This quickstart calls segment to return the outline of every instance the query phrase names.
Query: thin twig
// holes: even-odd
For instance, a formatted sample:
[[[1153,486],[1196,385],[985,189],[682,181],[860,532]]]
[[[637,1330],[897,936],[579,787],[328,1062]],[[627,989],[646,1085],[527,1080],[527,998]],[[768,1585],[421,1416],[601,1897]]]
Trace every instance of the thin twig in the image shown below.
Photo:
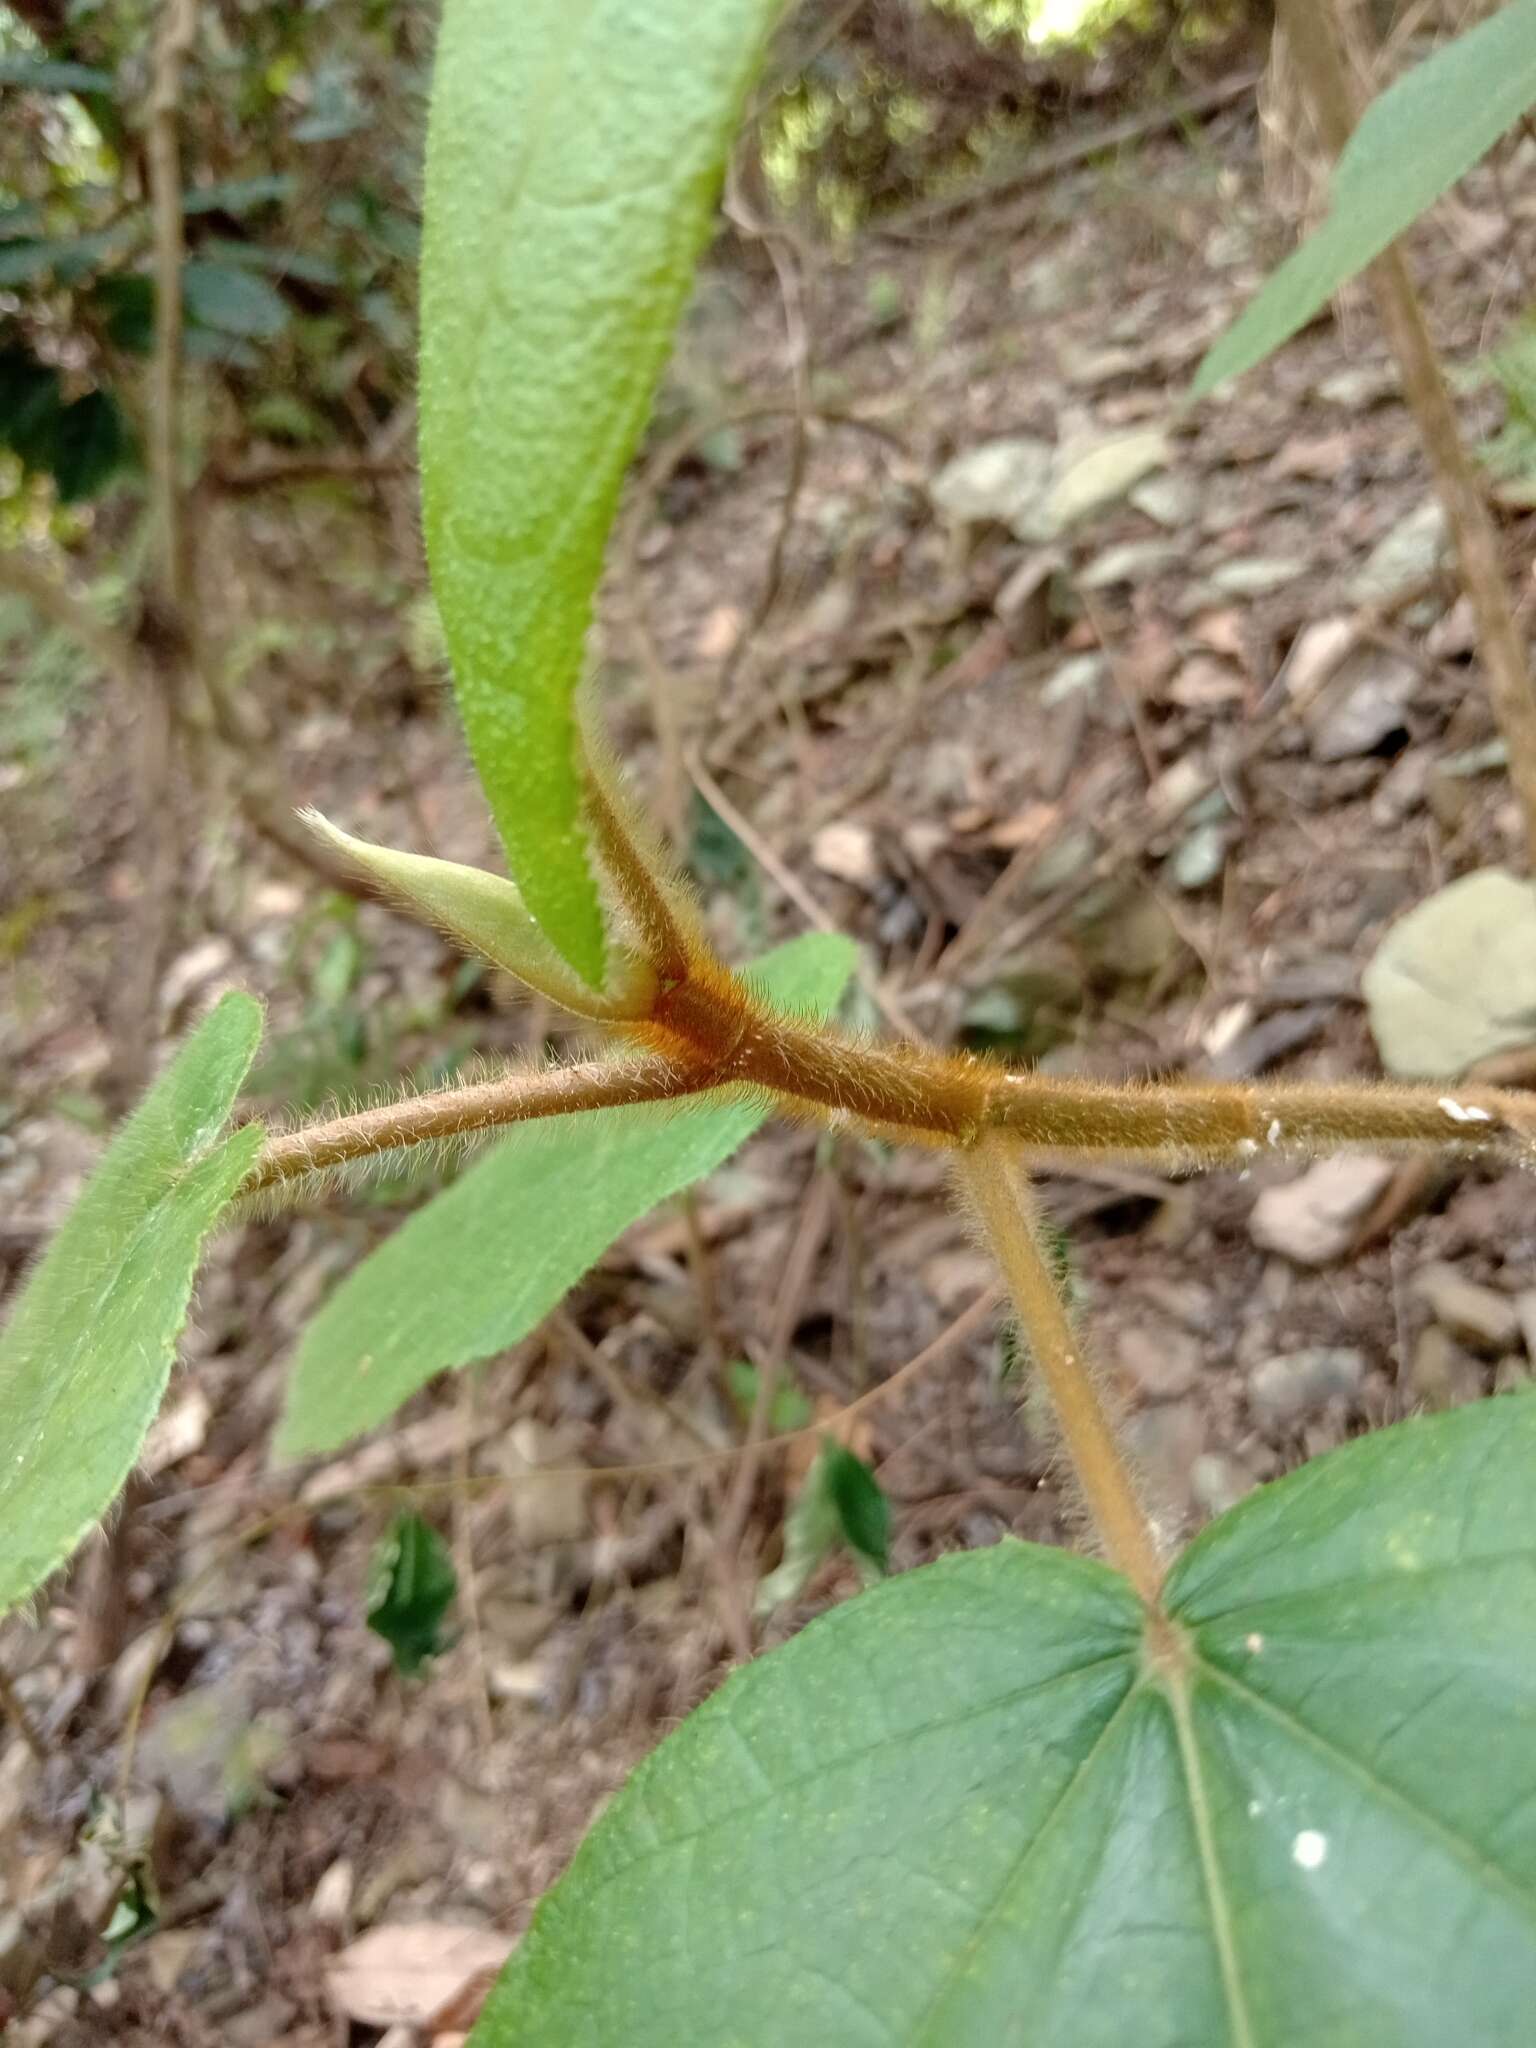
[[[1020,162],[973,184],[919,202],[898,212],[872,218],[867,227],[880,235],[900,238],[942,226],[955,216],[1007,200],[1077,164],[1150,135],[1218,111],[1255,90],[1263,73],[1249,70],[1179,99],[1174,99],[1124,117],[1097,130],[1052,147],[1031,152]]]
[[[1536,700],[1525,642],[1512,610],[1498,540],[1477,473],[1463,441],[1456,411],[1402,248],[1393,245],[1366,272],[1382,324],[1400,372],[1404,397],[1415,419],[1455,547],[1462,580],[1473,611],[1489,697],[1495,717],[1508,746],[1510,778],[1522,812],[1529,865],[1536,869]],[[1325,147],[1335,159],[1346,149],[1356,122],[1355,85],[1340,42],[1334,0],[1282,0],[1281,17]]]
[[[1078,593],[1115,687],[1127,715],[1149,788],[1155,785],[1161,772],[1161,764],[1151,735],[1141,694],[1134,680],[1127,672],[1107,626],[1102,611],[1087,588],[1080,586]]]
[[[833,1205],[826,1175],[818,1175],[797,1227],[783,1271],[775,1285],[776,1306],[766,1347],[756,1358],[756,1388],[739,1461],[733,1468],[730,1485],[711,1539],[711,1554],[726,1609],[727,1626],[736,1656],[743,1661],[751,1655],[750,1602],[745,1598],[743,1584],[746,1561],[740,1553],[760,1466],[760,1456],[789,1345],[811,1273],[832,1220]]]
[[[768,227],[747,208],[740,194],[733,190],[727,196],[726,211],[738,228],[758,239],[768,255],[779,286],[785,323],[793,411],[788,472],[764,577],[752,609],[721,664],[716,701],[725,703],[744,659],[771,614],[782,588],[785,563],[808,467],[813,362],[811,332],[806,310],[810,270],[804,253],[793,236]]]
[[[44,568],[31,551],[17,546],[0,555],[0,586],[26,599],[49,624],[68,634],[99,669],[117,683],[132,702],[141,707],[165,696],[161,678],[151,672],[147,651],[98,614],[87,599],[61,577]],[[292,808],[253,777],[246,734],[231,731],[220,715],[224,699],[214,697],[215,736],[240,756],[236,801],[252,829],[331,890],[397,907],[355,864],[337,857],[328,844],[301,826]],[[191,707],[177,701],[170,706],[185,736],[190,730]]]
[[[455,1560],[466,1621],[473,1675],[472,1708],[481,1745],[487,1752],[494,1738],[490,1687],[480,1610],[478,1580],[474,1554],[474,1531],[469,1509],[470,1456],[477,1436],[475,1415],[476,1399],[480,1383],[480,1365],[471,1365],[462,1376],[459,1409],[463,1424],[454,1453],[455,1477],[457,1484],[451,1507]]]
[[[550,1323],[586,1369],[598,1379],[619,1408],[639,1408],[664,1421],[669,1429],[699,1448],[711,1448],[707,1439],[685,1414],[662,1394],[636,1380],[588,1338],[569,1311],[561,1307],[552,1312]]]
[[[786,400],[749,400],[687,424],[656,449],[640,470],[615,537],[614,574],[625,604],[631,635],[647,680],[662,759],[661,811],[674,842],[681,843],[686,791],[683,773],[682,682],[662,654],[650,613],[639,558],[640,543],[658,494],[698,443],[723,427],[786,417],[799,421],[804,409]],[[845,409],[818,405],[815,418],[863,432],[900,447],[899,438],[879,420]]]
[[[180,389],[184,240],[179,135],[183,68],[193,46],[197,24],[197,0],[164,0],[155,46],[153,77],[146,108],[146,153],[153,237],[155,291],[153,349],[150,372],[147,462],[164,600],[174,614],[181,613],[191,598],[182,518]]]

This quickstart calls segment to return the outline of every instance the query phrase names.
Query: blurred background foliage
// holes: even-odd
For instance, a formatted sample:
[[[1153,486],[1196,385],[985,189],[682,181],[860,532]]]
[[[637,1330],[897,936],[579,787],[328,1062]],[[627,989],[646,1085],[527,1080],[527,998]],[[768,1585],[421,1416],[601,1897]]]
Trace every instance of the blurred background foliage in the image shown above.
[[[195,81],[182,110],[187,254],[183,275],[186,356],[207,366],[191,428],[204,465],[218,466],[252,444],[292,451],[366,442],[411,388],[420,142],[431,30],[429,9],[362,0],[294,6],[259,3],[204,8]],[[66,539],[80,510],[136,470],[140,369],[152,343],[154,298],[141,112],[147,92],[153,10],[147,6],[27,0],[0,18],[0,395],[0,512],[12,534],[57,519]]]
[[[434,9],[379,0],[223,0],[200,10],[198,58],[182,116],[187,252],[183,279],[186,355],[206,368],[190,425],[201,468],[240,484],[244,456],[368,449],[411,392],[421,130]],[[152,341],[154,298],[143,133],[154,11],[144,0],[21,0],[0,14],[0,514],[4,533],[78,538],[87,508],[136,473],[142,366]],[[774,203],[819,227],[847,231],[865,214],[978,174],[1090,99],[1108,106],[1227,63],[1233,41],[1263,28],[1267,8],[1230,0],[1189,8],[1166,0],[863,0],[792,12],[758,102],[755,147]]]

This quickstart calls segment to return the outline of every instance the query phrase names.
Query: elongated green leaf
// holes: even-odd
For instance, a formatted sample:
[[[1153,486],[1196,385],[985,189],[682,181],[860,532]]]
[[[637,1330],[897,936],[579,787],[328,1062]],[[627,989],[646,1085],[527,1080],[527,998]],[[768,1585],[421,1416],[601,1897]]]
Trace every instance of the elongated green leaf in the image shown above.
[[[551,940],[589,984],[602,986],[603,926],[581,822],[571,709],[607,533],[709,221],[730,134],[779,0],[518,0],[445,0],[429,119],[421,283],[421,451],[424,522],[431,570],[468,737],[519,887]]]
[[[101,230],[76,235],[35,239],[16,238],[0,242],[0,285],[11,287],[51,275],[60,283],[73,284],[121,254],[136,234],[132,219]]]
[[[35,1272],[0,1339],[0,1613],[28,1595],[63,1561],[104,1514],[129,1473],[164,1392],[202,1241],[255,1159],[263,1137],[259,1126],[247,1126],[225,1140],[218,1137],[260,1036],[260,1006],[244,995],[230,994],[211,1013],[115,1139]]]
[[[458,1181],[417,1213],[344,1281],[310,1325],[301,1344],[274,1450],[280,1461],[331,1448],[385,1420],[434,1374],[502,1351],[533,1329],[624,1228],[725,1160],[764,1120],[762,1105],[713,1097],[676,1106],[630,1106],[558,1117],[516,1128]],[[852,947],[846,940],[813,934],[778,949],[757,965],[765,993],[788,1010],[824,1016],[834,1008],[851,970]]]
[[[472,2048],[578,2040],[588,2048],[670,2048],[680,2040],[791,2048],[808,2041],[913,2048],[1436,2048],[1454,2040],[1510,2048],[1529,2040],[1536,1985],[1536,1398],[1525,1394],[1398,1427],[1334,1453],[1246,1501],[1202,1536],[1171,1576],[1174,1647],[1145,1644],[1141,1610],[1123,1580],[1092,1561],[1011,1541],[900,1577],[848,1603],[730,1681],[634,1775],[550,1896],[486,2006]]]
[[[226,180],[200,187],[189,188],[183,195],[183,213],[189,216],[217,211],[239,216],[266,206],[284,203],[292,198],[298,182],[292,174],[258,174],[248,178]]]
[[[1512,0],[1489,18],[1451,41],[1397,80],[1368,107],[1334,171],[1330,209],[1322,225],[1278,268],[1237,321],[1207,354],[1195,377],[1191,395],[1199,397],[1227,378],[1256,366],[1300,329],[1336,291],[1367,265],[1476,163],[1523,113],[1536,104],[1536,0]]]
[[[271,339],[283,330],[289,319],[288,306],[272,286],[243,266],[195,260],[183,265],[182,282],[187,318],[222,335],[245,339]]]
[[[51,93],[111,93],[116,82],[111,71],[75,62],[55,60],[28,54],[12,53],[0,57],[0,87]]]

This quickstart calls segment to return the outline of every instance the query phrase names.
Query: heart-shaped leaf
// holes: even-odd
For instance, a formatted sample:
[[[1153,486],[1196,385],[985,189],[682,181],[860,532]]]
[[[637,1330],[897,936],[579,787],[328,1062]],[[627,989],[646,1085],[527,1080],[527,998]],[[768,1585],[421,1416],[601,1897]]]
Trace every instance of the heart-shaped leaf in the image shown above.
[[[1529,2039],[1536,1987],[1536,1396],[1520,1395],[1381,1432],[1253,1495],[1199,1538],[1169,1578],[1165,1621],[1149,1626],[1125,1581],[1091,1560],[1015,1542],[947,1559],[864,1593],[733,1678],[634,1774],[547,1900],[484,2010],[473,2048],[579,2040],[585,2048],[647,2048],[703,2040],[756,2048],[830,2040],[871,2048],[1256,2048],[1442,2048],[1451,2040],[1512,2047]]]

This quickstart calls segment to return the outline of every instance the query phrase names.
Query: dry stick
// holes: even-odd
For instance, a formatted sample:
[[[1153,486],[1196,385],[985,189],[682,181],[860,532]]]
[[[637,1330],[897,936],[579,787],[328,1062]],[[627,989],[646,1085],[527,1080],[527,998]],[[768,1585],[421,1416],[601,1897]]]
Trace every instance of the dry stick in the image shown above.
[[[589,1338],[571,1314],[562,1307],[552,1312],[550,1323],[581,1362],[601,1383],[618,1408],[639,1408],[664,1421],[674,1433],[702,1449],[712,1448],[703,1434],[681,1410],[659,1392],[634,1379]]]
[[[408,454],[380,455],[342,450],[329,453],[300,453],[268,456],[237,466],[214,466],[204,481],[229,496],[242,496],[314,482],[373,483],[407,477],[414,473],[414,459]]]
[[[1161,765],[1152,736],[1141,691],[1135,679],[1128,673],[1114,642],[1103,613],[1085,586],[1079,585],[1078,594],[1115,688],[1127,715],[1149,788],[1156,784],[1161,772]]]
[[[159,555],[162,594],[173,614],[180,614],[191,599],[185,532],[182,519],[180,388],[184,234],[181,191],[179,124],[183,68],[196,34],[196,0],[165,0],[155,47],[154,77],[147,105],[146,155],[153,230],[155,299],[153,352],[150,371],[147,464]]]
[[[149,369],[146,438],[154,569],[152,595],[140,630],[146,657],[136,664],[133,731],[135,827],[142,873],[128,942],[121,948],[113,982],[114,1090],[125,1103],[140,1095],[153,1060],[159,977],[171,944],[181,863],[174,787],[176,707],[182,699],[189,644],[187,545],[180,490],[181,432],[179,398],[181,352],[183,235],[179,138],[182,73],[196,34],[196,0],[166,0],[155,35],[151,83],[145,106],[148,193],[152,224],[155,295],[153,343]]]
[[[721,665],[717,687],[718,702],[724,702],[746,655],[771,614],[781,592],[789,540],[794,527],[808,467],[812,372],[811,330],[805,309],[809,265],[793,238],[768,227],[751,213],[738,193],[731,192],[726,211],[737,227],[760,241],[769,257],[780,289],[786,329],[793,410],[790,456],[784,494],[764,576],[756,601]]]
[[[1007,1149],[995,1139],[985,1139],[961,1157],[960,1181],[1006,1280],[1023,1331],[1050,1396],[1077,1479],[1108,1555],[1148,1607],[1156,1606],[1164,1568],[1150,1522],[1137,1495],[1042,1250],[1033,1200]]]
[[[451,1504],[453,1548],[465,1614],[475,1682],[472,1688],[472,1706],[482,1747],[487,1753],[494,1739],[489,1676],[486,1661],[474,1551],[474,1536],[466,1487],[470,1477],[469,1462],[476,1438],[474,1410],[480,1379],[479,1365],[472,1365],[463,1373],[459,1405],[464,1424],[454,1454],[455,1491]]]
[[[1508,748],[1510,777],[1522,809],[1529,863],[1536,869],[1536,701],[1525,646],[1511,607],[1495,529],[1461,434],[1457,416],[1402,249],[1393,245],[1370,268],[1367,275],[1436,484],[1456,548],[1461,577],[1473,610],[1492,708]],[[1325,147],[1336,158],[1348,144],[1357,116],[1353,83],[1341,49],[1333,0],[1282,0],[1281,17]]]
[[[181,1620],[202,1587],[217,1575],[232,1557],[292,1519],[314,1515],[327,1506],[346,1501],[392,1505],[406,1498],[496,1493],[513,1482],[499,1475],[344,1487],[314,1499],[289,1500],[242,1529],[215,1549],[211,1557],[177,1592],[157,1627],[152,1650],[125,1714],[117,1781],[120,1799],[130,1790],[140,1726],[151,1688]],[[758,1450],[785,1449],[821,1437],[893,1395],[978,1330],[999,1304],[999,1289],[990,1288],[976,1298],[936,1339],[875,1387],[863,1393],[833,1417],[764,1439]],[[685,1473],[740,1457],[740,1447],[731,1444],[690,1455],[621,1466],[539,1466],[529,1478],[642,1479]]]
[[[164,700],[187,731],[190,707],[172,702],[150,667],[146,652],[96,613],[87,600],[20,548],[0,556],[0,585],[25,598],[44,619],[73,638],[83,651],[136,702],[150,706]],[[236,799],[252,828],[333,890],[394,905],[392,900],[376,891],[361,872],[300,825],[290,807],[245,777]],[[218,738],[236,747],[245,746],[245,735],[230,736],[219,721],[220,699],[213,700]]]
[[[778,1305],[771,1324],[767,1348],[757,1359],[757,1381],[745,1438],[718,1521],[711,1535],[711,1560],[720,1585],[728,1633],[736,1656],[745,1662],[752,1650],[750,1605],[743,1596],[740,1549],[760,1467],[760,1454],[788,1347],[810,1277],[833,1216],[827,1177],[818,1173],[809,1200],[802,1212],[776,1293]]]

